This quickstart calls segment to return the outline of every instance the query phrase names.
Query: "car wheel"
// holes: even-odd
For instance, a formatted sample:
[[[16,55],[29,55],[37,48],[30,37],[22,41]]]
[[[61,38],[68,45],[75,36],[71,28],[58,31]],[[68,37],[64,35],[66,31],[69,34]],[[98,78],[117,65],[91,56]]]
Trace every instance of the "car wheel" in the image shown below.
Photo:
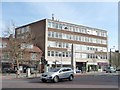
[[[70,74],[69,81],[72,81],[73,79],[73,75],[71,75]]]
[[[56,75],[53,79],[53,82],[56,83],[59,81],[59,77],[57,76]]]
[[[44,79],[40,80],[43,82],[47,82],[48,81]]]

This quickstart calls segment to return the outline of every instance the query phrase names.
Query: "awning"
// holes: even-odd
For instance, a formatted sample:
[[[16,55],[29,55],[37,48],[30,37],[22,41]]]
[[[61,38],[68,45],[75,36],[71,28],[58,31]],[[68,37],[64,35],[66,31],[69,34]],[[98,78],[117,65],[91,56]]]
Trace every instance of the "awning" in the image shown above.
[[[102,66],[106,66],[110,64],[106,62],[98,62],[98,65]]]

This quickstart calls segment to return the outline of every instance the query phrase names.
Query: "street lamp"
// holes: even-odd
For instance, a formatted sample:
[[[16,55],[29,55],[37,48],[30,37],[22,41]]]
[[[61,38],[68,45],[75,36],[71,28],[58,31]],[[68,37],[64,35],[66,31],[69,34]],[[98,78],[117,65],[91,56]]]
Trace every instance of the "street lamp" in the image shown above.
[[[111,66],[111,51],[112,53],[111,49],[115,49],[115,46],[112,47],[114,48],[110,48],[110,57],[109,62],[109,66]]]
[[[60,52],[59,53],[61,57],[61,67],[63,67],[62,60],[62,51]]]

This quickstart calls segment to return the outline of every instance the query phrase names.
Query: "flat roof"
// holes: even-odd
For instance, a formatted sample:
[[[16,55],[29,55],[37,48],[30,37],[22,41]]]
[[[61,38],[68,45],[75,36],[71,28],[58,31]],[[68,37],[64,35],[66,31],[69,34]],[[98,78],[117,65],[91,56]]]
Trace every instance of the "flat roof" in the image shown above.
[[[37,23],[43,20],[46,20],[56,22],[69,24],[77,26],[82,26],[83,27],[90,28],[98,30],[107,32],[108,31],[103,29],[91,27],[86,25],[80,25],[72,23],[66,22],[55,20],[45,18],[45,19],[38,20],[30,23],[19,26],[15,29],[18,29],[26,26],[30,26],[29,25]]]

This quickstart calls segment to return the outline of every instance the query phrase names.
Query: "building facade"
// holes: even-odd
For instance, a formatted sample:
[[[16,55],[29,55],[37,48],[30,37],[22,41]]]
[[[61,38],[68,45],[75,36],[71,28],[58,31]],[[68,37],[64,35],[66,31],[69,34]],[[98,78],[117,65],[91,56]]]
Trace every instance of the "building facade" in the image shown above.
[[[19,38],[24,39],[26,36],[26,32],[31,32],[32,36],[36,38],[33,42],[36,45],[42,50],[44,58],[48,61],[48,66],[51,67],[55,67],[55,61],[58,67],[62,65],[63,66],[71,66],[71,45],[74,44],[76,68],[83,71],[83,70],[88,71],[97,70],[103,68],[109,64],[109,62],[107,58],[108,53],[108,38],[107,31],[105,30],[99,29],[81,25],[78,25],[70,23],[65,22],[57,21],[53,19],[45,19],[35,22],[16,28],[16,37]]]
[[[42,51],[37,47],[32,44],[28,44],[26,46],[28,47],[25,47],[24,43],[21,43],[20,47],[18,48],[20,48],[18,52],[19,53],[20,53],[18,57],[19,65],[22,67],[24,65],[33,66],[31,65],[36,65],[36,62],[39,62],[42,55]],[[16,60],[14,60],[12,55],[13,51],[12,53],[10,49],[11,49],[10,45],[11,47],[10,41],[10,37],[6,38],[2,37],[0,39],[0,65],[1,63],[0,68],[0,70],[4,68],[14,68],[15,70],[16,64]],[[24,52],[23,50],[24,48]],[[20,68],[22,69],[24,68]]]

